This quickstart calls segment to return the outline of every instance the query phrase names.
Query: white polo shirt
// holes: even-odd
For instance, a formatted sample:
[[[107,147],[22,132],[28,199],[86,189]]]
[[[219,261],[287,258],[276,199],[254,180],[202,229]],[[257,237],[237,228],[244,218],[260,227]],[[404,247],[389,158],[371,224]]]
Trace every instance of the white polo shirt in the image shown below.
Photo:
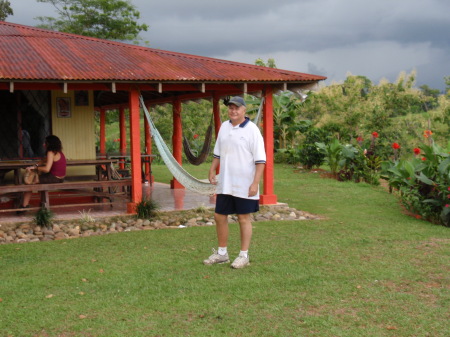
[[[219,179],[216,190],[216,194],[227,194],[242,198],[259,200],[259,192],[254,196],[248,197],[249,188],[254,178],[256,169],[255,165],[259,163],[266,163],[266,157],[263,138],[260,131],[257,126],[246,117],[245,121],[239,125],[233,126],[231,121],[227,121],[222,124],[218,134],[213,153],[214,157],[220,159],[220,170]]]

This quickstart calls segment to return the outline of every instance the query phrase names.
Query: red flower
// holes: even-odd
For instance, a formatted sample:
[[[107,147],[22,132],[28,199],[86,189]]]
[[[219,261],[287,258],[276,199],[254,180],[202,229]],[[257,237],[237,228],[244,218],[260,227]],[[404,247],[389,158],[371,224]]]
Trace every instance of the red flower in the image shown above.
[[[393,143],[392,146],[392,148],[396,150],[399,149],[400,149],[400,145],[397,143]]]
[[[417,219],[421,219],[421,215],[415,215],[416,220]]]
[[[195,139],[197,139],[199,137],[198,134],[194,134],[193,137]]]
[[[446,208],[450,207],[450,205],[448,204],[445,205]]]
[[[120,138],[116,138],[118,139],[114,139],[114,142],[120,142]]]
[[[380,135],[376,132],[373,132],[372,135],[373,138],[378,138],[379,136]]]
[[[426,161],[426,158],[424,157],[420,158],[423,160],[421,161]]]
[[[448,187],[448,191],[450,191],[450,187]]]
[[[419,148],[414,148],[413,151],[415,155],[419,155],[421,151]]]
[[[364,139],[360,136],[358,136],[356,140],[357,140],[357,142],[361,143],[363,140]]]
[[[432,132],[431,130],[424,130],[423,136],[426,138],[430,137],[433,133]]]

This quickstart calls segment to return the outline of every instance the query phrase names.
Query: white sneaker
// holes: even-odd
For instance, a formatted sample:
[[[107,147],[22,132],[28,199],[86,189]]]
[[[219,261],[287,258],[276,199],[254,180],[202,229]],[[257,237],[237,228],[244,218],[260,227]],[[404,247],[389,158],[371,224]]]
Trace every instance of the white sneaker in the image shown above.
[[[210,257],[202,262],[206,265],[220,264],[224,263],[228,263],[230,262],[228,254],[222,255],[218,254],[215,249],[212,249],[213,253]]]
[[[240,256],[238,256],[233,262],[231,265],[232,268],[237,269],[243,268],[248,265],[250,265],[249,259],[249,255],[248,257]]]

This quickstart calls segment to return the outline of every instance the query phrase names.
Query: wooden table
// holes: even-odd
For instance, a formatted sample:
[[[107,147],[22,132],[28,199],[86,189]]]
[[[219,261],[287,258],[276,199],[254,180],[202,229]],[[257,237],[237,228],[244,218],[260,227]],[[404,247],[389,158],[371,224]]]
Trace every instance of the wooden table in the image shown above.
[[[112,159],[87,159],[67,160],[67,166],[84,166],[95,165],[98,179],[101,180],[102,176],[101,177],[102,172],[101,167],[105,166],[106,171],[108,180],[112,179],[111,178],[111,164],[115,164],[119,160],[110,158]],[[37,161],[0,161],[0,171],[5,173],[9,171],[14,170],[14,183],[17,185],[22,183],[21,170],[33,165],[37,163]]]
[[[0,176],[0,182],[4,181],[3,180],[4,174],[12,170],[14,171],[14,182],[16,185],[21,183],[21,177],[20,170],[33,165],[37,162],[35,161],[30,161],[19,160],[15,161],[0,161],[0,172],[3,172]]]
[[[156,155],[152,154],[141,154],[142,174],[142,181],[147,180],[145,176],[145,172],[144,165],[147,164],[149,165],[149,173],[150,177],[148,177],[149,182],[151,185],[151,164]],[[125,155],[108,155],[107,158],[114,159],[118,160],[118,164],[123,164],[125,168],[127,164],[130,164],[131,155],[127,154]]]
[[[67,160],[67,166],[85,166],[94,165],[96,168],[96,172],[98,180],[102,180],[102,171],[103,171],[102,167],[105,166],[105,169],[107,173],[107,180],[111,180],[112,175],[112,171],[111,164],[115,164],[119,161],[116,159],[111,159],[113,158],[109,159],[85,159],[71,160]]]

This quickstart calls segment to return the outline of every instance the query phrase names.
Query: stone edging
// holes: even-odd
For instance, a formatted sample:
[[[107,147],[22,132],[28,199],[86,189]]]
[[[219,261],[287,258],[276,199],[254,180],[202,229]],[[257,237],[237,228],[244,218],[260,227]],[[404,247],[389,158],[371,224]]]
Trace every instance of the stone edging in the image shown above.
[[[2,228],[0,224],[0,244],[33,242],[58,240],[107,234],[143,230],[151,230],[169,228],[182,228],[198,226],[214,226],[214,209],[200,208],[192,210],[182,211],[156,212],[154,218],[150,219],[138,219],[133,216],[129,216],[105,218],[89,221],[79,219],[54,221],[52,228],[42,228],[28,222],[15,224],[15,228]],[[304,220],[309,220],[324,219],[322,217],[291,208],[285,204],[277,204],[279,205],[262,206],[259,212],[252,215],[252,222],[265,221]],[[237,216],[229,216],[229,223],[237,222]]]

